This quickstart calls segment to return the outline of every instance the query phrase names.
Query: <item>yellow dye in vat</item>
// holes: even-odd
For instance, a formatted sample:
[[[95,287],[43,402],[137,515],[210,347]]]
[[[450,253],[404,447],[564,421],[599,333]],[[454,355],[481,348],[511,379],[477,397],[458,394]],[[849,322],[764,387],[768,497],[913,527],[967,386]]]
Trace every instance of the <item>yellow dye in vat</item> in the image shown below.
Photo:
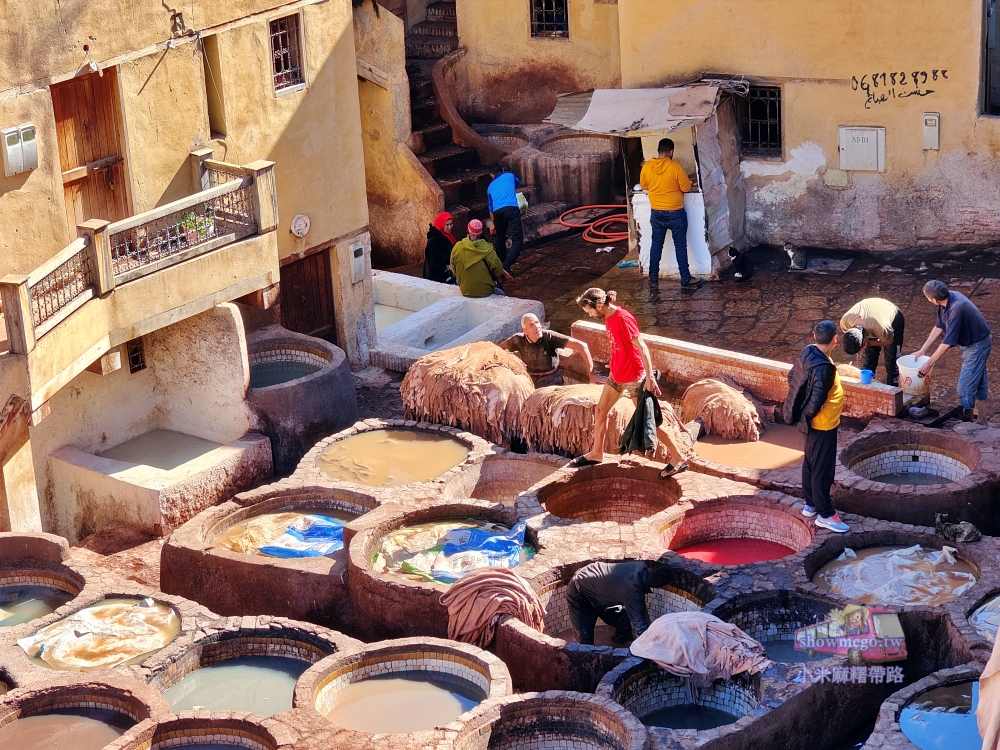
[[[714,435],[699,439],[695,445],[695,450],[700,457],[713,462],[734,467],[765,469],[775,469],[788,466],[801,465],[806,437],[794,427],[786,425],[774,425],[764,433],[759,441],[751,442],[720,438]]]
[[[83,672],[140,662],[148,655],[168,645],[180,631],[180,617],[169,605],[149,599],[106,599],[41,629],[33,635],[16,641],[22,649],[36,664],[63,671]]]
[[[318,468],[333,479],[373,486],[396,486],[432,480],[464,461],[469,453],[469,448],[457,440],[437,434],[407,430],[375,430],[360,433],[331,445],[317,459]]]

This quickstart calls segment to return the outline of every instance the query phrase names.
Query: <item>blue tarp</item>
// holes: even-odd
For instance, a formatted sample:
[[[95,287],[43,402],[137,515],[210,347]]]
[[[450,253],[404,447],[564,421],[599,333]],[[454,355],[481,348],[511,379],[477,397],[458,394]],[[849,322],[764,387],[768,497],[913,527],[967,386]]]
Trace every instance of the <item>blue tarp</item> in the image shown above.
[[[343,548],[343,522],[332,518],[315,515],[305,515],[292,524],[284,533],[265,546],[259,547],[259,553],[280,558],[295,558],[325,556]]]

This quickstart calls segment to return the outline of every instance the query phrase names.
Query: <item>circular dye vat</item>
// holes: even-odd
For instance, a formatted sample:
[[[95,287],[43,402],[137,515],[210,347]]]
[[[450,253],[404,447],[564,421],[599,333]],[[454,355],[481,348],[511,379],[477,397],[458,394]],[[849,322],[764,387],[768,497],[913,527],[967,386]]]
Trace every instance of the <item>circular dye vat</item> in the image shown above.
[[[474,686],[459,678],[446,679],[443,672],[430,677],[425,673],[410,673],[400,672],[388,677],[373,677],[347,685],[337,694],[336,703],[326,715],[331,722],[344,728],[371,733],[406,733],[431,729],[452,721],[484,700],[486,696]]]
[[[21,624],[47,615],[74,598],[73,594],[52,587],[40,585],[25,585],[21,586],[0,586],[0,627],[8,627]]]
[[[130,718],[116,712],[96,709],[69,708],[21,718],[0,727],[0,747],[22,750],[100,750],[114,741],[135,724]]]
[[[310,362],[287,360],[261,362],[250,366],[250,389],[256,389],[286,383],[312,374],[322,369],[321,365]]]
[[[990,642],[994,644],[1000,623],[1000,596],[995,596],[976,609],[969,617],[969,621],[978,634]]]
[[[215,536],[211,542],[211,547],[244,554],[283,558],[316,557],[329,555],[343,548],[343,526],[358,516],[352,513],[327,508],[316,510],[285,511],[260,515],[237,524]]]
[[[334,443],[317,458],[317,467],[332,479],[372,486],[396,486],[432,480],[463,462],[469,455],[470,449],[458,440],[435,433],[408,430],[389,429],[362,432]]]
[[[677,553],[685,557],[722,565],[740,565],[780,559],[794,553],[794,549],[775,542],[755,539],[722,538],[697,543],[678,549]]]
[[[935,688],[917,696],[902,709],[899,718],[900,728],[907,738],[922,750],[980,750],[983,742],[978,730],[975,712],[979,699],[979,681],[971,681]]]
[[[807,651],[796,650],[793,639],[785,640],[772,640],[763,642],[768,658],[775,662],[792,664],[797,663],[803,663],[821,660],[829,657],[829,655],[816,653],[814,652],[811,657]]]
[[[872,481],[898,485],[936,485],[957,482],[973,470],[959,454],[929,445],[905,444],[887,447],[873,452],[866,452],[853,458],[847,458],[845,463],[852,472]]]
[[[536,550],[525,541],[526,524],[522,521],[512,528],[496,522],[480,519],[447,519],[401,527],[383,537],[376,545],[370,560],[371,569],[378,573],[390,572],[412,580],[422,580],[450,584],[466,573],[485,567],[517,567],[533,557]]]
[[[180,617],[169,605],[149,599],[107,599],[85,608],[38,631],[32,636],[17,642],[35,664],[63,671],[85,672],[141,662],[148,656],[169,644],[179,633],[181,624]]]
[[[267,717],[291,709],[296,680],[310,666],[304,661],[285,657],[253,656],[230,659],[201,667],[189,673],[162,693],[174,713],[194,709],[249,712]]]
[[[946,550],[940,551],[915,545],[911,547],[897,546],[883,546],[866,548],[858,551],[847,549],[842,555],[826,564],[813,575],[812,582],[820,588],[832,591],[860,603],[905,606],[921,605],[936,606],[947,602],[962,594],[975,584],[976,576],[972,567]]]
[[[784,425],[774,425],[764,433],[759,441],[753,442],[725,439],[714,435],[701,438],[695,443],[694,449],[702,459],[729,466],[767,470],[802,464],[805,441],[805,437],[795,427]]]

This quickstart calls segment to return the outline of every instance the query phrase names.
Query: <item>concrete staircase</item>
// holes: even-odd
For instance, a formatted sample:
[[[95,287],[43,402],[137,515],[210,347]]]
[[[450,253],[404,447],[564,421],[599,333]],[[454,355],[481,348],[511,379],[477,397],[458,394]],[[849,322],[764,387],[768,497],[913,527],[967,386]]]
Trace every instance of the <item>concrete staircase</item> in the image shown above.
[[[444,191],[446,208],[455,218],[455,236],[465,237],[467,221],[474,218],[485,220],[488,216],[486,189],[490,181],[487,166],[482,164],[475,149],[453,143],[451,126],[441,119],[433,88],[432,71],[438,60],[458,48],[455,2],[451,0],[440,0],[427,7],[427,20],[414,26],[406,35],[407,72],[410,84],[413,149],[421,163]],[[524,218],[525,240],[538,237],[538,228],[568,208],[562,204],[530,205]],[[527,188],[522,191],[532,204],[533,189]]]

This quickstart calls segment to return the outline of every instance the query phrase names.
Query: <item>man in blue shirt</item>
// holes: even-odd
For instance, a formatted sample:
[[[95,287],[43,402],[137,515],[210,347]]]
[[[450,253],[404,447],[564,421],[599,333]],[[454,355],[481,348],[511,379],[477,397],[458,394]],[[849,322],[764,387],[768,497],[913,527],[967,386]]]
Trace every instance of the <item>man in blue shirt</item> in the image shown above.
[[[512,173],[506,172],[499,163],[494,163],[489,169],[492,180],[487,190],[488,207],[493,225],[495,251],[502,262],[506,272],[511,273],[511,267],[517,260],[521,252],[523,243],[523,228],[516,190],[521,184],[518,178]],[[508,233],[512,243],[509,253],[506,245]]]
[[[931,280],[924,285],[923,292],[928,301],[937,306],[937,320],[925,343],[913,356],[916,360],[925,355],[932,343],[943,334],[942,342],[927,362],[920,367],[919,374],[924,378],[950,347],[959,346],[962,352],[962,365],[957,388],[963,410],[962,421],[972,422],[973,418],[973,408],[978,400],[978,423],[987,425],[988,379],[986,369],[986,363],[992,347],[991,328],[978,308],[963,294],[949,290],[946,284],[939,280]]]

